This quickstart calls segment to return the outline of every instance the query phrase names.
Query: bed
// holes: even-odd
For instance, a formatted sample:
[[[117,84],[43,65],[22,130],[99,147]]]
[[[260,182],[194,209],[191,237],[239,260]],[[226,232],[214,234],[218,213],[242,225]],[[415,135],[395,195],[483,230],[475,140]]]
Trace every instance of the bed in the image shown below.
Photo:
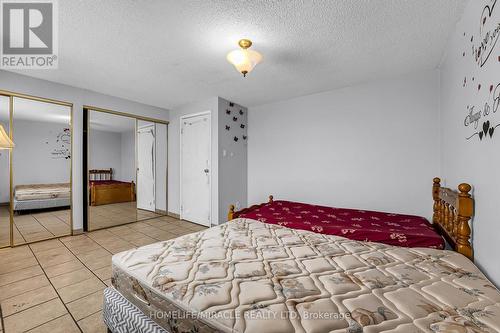
[[[410,247],[424,247],[444,249],[444,240],[434,229],[432,225],[423,217],[371,211],[328,207],[289,201],[275,200],[270,196],[269,202],[257,205],[234,213],[233,218],[238,217],[254,219],[262,222],[286,226],[291,228],[307,230],[325,234],[342,236],[356,240],[380,242],[391,245]]]
[[[343,236],[354,240],[380,242],[385,244],[408,247],[423,247],[443,249],[445,245],[444,238],[435,230],[436,224],[431,224],[427,219],[417,216],[363,210],[328,207],[287,201],[276,201],[270,195],[269,202],[253,206],[236,212],[232,204],[228,216],[228,221],[238,217],[243,217],[258,220],[262,222],[286,226],[291,228],[307,230],[332,235]],[[472,200],[468,194],[469,185],[462,183],[457,194],[464,190],[463,194],[468,197],[464,201]],[[433,188],[440,192],[440,178],[434,178]],[[444,203],[443,209],[447,208]],[[462,205],[467,205],[466,201]]]
[[[90,206],[96,206],[116,203],[131,202],[135,201],[135,186],[134,182],[126,182],[113,180],[113,172],[111,168],[109,169],[95,169],[89,170],[89,188]]]
[[[458,252],[425,248],[407,248],[372,242],[365,242],[262,222],[245,218],[240,218],[206,230],[116,254],[112,260],[112,287],[105,291],[103,312],[104,320],[111,332],[247,332],[355,332],[500,332],[500,293],[471,261],[472,248],[463,237],[465,219],[453,219],[450,211],[456,211],[464,194],[436,186],[435,222],[441,226],[440,232],[451,240]]]
[[[41,184],[19,185],[15,186],[13,196],[14,197],[13,204],[13,208],[14,212],[18,212],[28,210],[34,210],[70,206],[71,202],[71,189],[69,183],[59,183],[55,184]]]

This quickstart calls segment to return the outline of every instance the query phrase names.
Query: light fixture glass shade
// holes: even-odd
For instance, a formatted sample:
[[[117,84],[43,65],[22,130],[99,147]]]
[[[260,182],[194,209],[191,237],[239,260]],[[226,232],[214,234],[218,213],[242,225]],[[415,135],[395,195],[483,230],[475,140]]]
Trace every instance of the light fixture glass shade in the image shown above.
[[[255,66],[262,61],[262,55],[258,52],[253,50],[247,49],[239,49],[231,52],[227,55],[227,60],[236,67],[237,70],[245,76],[252,71]]]
[[[15,146],[13,142],[10,138],[8,134],[6,132],[3,126],[0,123],[0,149],[11,149]]]

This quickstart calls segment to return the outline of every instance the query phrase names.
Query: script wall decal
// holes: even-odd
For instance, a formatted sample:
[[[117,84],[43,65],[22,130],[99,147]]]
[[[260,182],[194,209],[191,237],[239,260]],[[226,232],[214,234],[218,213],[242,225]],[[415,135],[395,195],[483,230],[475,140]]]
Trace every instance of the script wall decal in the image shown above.
[[[468,90],[468,95],[473,102],[466,106],[466,113],[463,124],[467,132],[465,136],[466,140],[472,140],[485,141],[494,137],[496,133],[500,133],[500,114],[499,110],[500,102],[500,77],[491,73],[500,73],[500,56],[497,54],[500,48],[500,44],[498,40],[500,36],[500,15],[499,2],[497,7],[497,0],[486,0],[481,12],[478,15],[478,19],[475,31],[469,35],[465,31],[463,35],[464,41],[464,46],[470,43],[471,47],[471,54],[466,51],[461,52],[461,57],[466,61],[472,60],[474,63],[471,75],[465,75],[462,85],[463,88]],[[464,68],[469,68],[468,64],[464,63]]]
[[[493,16],[497,0],[491,0],[489,4],[484,7],[480,20],[479,37],[477,40],[478,44],[472,46],[475,59],[479,66],[483,67],[490,57],[498,41],[500,34],[500,22]],[[470,42],[474,42],[473,37]]]
[[[64,128],[61,132],[57,134],[55,142],[55,147],[51,150],[51,155],[53,159],[71,159],[71,152],[70,148],[71,142],[71,133],[69,128]]]
[[[464,127],[473,127],[475,132],[465,139],[469,140],[477,136],[481,141],[484,138],[492,138],[495,132],[496,128],[500,127],[500,123],[494,123],[487,118],[492,118],[497,114],[500,104],[500,82],[494,89],[492,84],[490,87],[490,92],[491,100],[486,102],[482,108],[477,110],[475,106],[468,106],[468,113],[464,120]]]

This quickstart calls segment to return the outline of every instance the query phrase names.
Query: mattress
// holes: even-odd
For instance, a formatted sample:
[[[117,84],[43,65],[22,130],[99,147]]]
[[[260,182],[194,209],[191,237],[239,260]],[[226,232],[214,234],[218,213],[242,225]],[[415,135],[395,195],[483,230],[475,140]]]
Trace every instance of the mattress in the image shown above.
[[[230,222],[196,233],[119,253],[112,257],[113,286],[128,300],[159,325],[170,332],[378,332],[500,332],[500,293],[467,258],[455,252],[423,248],[411,249],[376,243],[363,242],[246,219],[236,219]]]
[[[443,249],[445,244],[443,239],[426,219],[422,217],[381,212],[320,206],[287,201],[275,201],[248,208],[236,213],[238,217],[251,218],[262,222],[282,225],[292,228],[312,231],[332,235],[343,236],[354,240],[369,241],[405,247],[423,247]]]
[[[19,201],[14,199],[14,203],[13,207],[14,211],[31,210],[40,209],[44,209],[60,207],[66,207],[71,205],[71,198],[55,198],[53,199],[29,200],[23,200]]]
[[[20,201],[34,200],[55,199],[66,199],[70,198],[70,183],[60,183],[58,184],[45,184],[23,185],[19,185],[15,187],[14,192],[14,196],[15,200]]]

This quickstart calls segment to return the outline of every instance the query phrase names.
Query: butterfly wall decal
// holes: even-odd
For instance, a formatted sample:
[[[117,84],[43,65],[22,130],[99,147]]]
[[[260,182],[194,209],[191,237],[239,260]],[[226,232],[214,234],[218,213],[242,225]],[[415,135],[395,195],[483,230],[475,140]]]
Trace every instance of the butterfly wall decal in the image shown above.
[[[230,126],[226,125],[225,128],[228,132],[230,130]]]
[[[239,138],[235,136],[234,139],[235,142],[238,142]]]
[[[245,126],[246,125],[242,124],[241,123],[240,128],[244,129],[242,128],[245,128]]]
[[[231,114],[231,110],[227,109],[226,110],[226,114],[229,115]]]
[[[237,122],[236,121],[239,119],[237,117],[233,117],[233,121]]]
[[[241,115],[245,114],[244,113],[243,110],[240,110],[239,113]]]

